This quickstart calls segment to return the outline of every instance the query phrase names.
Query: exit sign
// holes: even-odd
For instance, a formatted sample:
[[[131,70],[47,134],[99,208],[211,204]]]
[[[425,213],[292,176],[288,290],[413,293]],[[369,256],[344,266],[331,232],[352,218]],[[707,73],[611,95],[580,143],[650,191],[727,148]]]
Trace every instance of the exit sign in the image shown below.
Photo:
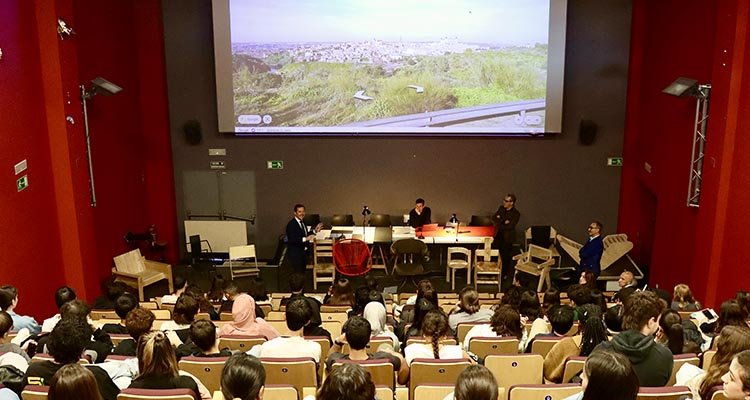
[[[267,169],[273,169],[280,170],[284,168],[283,161],[279,160],[274,160],[270,161],[267,161]]]
[[[28,177],[29,176],[25,175],[23,176],[17,180],[17,191],[19,192],[27,188],[28,186]]]
[[[623,165],[623,158],[621,157],[609,157],[607,160],[607,166],[611,166],[620,167]]]

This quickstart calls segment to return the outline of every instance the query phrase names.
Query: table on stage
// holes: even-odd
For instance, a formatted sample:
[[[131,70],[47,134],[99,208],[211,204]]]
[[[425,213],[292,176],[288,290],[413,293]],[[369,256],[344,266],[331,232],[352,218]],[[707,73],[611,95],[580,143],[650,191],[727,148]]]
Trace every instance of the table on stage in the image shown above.
[[[454,244],[483,244],[486,238],[494,237],[494,227],[478,226],[465,226],[459,227],[457,235],[455,228],[447,227],[439,227],[434,230],[424,230],[418,233],[414,228],[406,227],[365,227],[363,232],[363,227],[341,226],[335,226],[330,229],[323,229],[316,235],[316,239],[325,239],[342,237],[347,238],[357,237],[369,244],[391,243],[401,239],[411,238],[423,241],[427,244],[441,244],[445,245]]]

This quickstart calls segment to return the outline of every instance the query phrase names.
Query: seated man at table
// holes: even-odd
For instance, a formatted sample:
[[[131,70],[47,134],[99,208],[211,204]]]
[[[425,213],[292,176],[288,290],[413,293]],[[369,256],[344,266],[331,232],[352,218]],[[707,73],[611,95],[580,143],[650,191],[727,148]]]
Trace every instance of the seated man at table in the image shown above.
[[[431,209],[425,206],[425,200],[421,198],[417,198],[415,202],[415,207],[409,213],[409,225],[416,228],[431,223]]]

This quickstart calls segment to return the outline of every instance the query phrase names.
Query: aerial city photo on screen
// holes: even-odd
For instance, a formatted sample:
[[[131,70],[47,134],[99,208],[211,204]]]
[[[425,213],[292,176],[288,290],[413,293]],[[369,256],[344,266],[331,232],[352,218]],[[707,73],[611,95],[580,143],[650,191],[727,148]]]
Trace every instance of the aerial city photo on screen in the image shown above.
[[[548,66],[548,45],[550,0],[332,0],[323,2],[315,0],[230,0],[233,97],[236,132],[433,132],[441,130],[491,132],[544,132]]]

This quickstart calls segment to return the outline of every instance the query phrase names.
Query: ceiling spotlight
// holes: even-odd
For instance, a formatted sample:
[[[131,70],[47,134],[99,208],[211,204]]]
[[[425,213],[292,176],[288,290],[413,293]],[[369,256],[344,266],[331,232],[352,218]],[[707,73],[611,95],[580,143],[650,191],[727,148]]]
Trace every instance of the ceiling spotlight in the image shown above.
[[[116,94],[123,90],[122,88],[115,84],[101,77],[97,77],[91,81],[92,87],[86,90],[83,85],[81,85],[82,91],[82,97],[85,99],[90,99],[97,94],[108,96]]]
[[[679,77],[672,83],[662,90],[663,93],[669,94],[678,97],[688,97],[703,98],[707,97],[708,93],[705,89],[705,85],[700,85],[697,80],[683,77]]]

